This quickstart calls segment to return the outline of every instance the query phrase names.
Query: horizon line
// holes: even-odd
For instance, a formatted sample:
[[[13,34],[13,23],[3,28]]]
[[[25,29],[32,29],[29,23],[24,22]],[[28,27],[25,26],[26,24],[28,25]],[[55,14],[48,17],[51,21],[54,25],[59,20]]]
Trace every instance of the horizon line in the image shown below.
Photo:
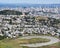
[[[1,4],[38,4],[36,3],[0,3]],[[60,3],[48,3],[51,4],[60,4]],[[47,2],[46,4],[48,4]]]

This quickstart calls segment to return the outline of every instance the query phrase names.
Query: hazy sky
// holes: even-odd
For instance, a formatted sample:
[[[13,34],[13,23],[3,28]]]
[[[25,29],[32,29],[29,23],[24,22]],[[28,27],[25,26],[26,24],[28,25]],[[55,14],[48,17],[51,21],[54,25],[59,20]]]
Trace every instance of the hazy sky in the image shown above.
[[[0,3],[26,3],[37,4],[60,4],[60,0],[0,0]]]

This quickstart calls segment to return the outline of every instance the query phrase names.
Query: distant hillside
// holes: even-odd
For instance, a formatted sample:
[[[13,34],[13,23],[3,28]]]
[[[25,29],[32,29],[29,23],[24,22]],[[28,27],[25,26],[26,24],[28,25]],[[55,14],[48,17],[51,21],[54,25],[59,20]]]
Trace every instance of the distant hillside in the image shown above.
[[[2,10],[4,11],[0,11],[0,15],[22,15],[22,12],[11,10]]]

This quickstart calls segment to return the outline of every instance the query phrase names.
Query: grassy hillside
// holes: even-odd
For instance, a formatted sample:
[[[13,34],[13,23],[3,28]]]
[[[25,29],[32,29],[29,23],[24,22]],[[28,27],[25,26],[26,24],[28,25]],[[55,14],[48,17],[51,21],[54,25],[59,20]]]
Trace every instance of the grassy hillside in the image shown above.
[[[22,15],[22,12],[11,10],[2,10],[4,11],[0,11],[0,15]]]

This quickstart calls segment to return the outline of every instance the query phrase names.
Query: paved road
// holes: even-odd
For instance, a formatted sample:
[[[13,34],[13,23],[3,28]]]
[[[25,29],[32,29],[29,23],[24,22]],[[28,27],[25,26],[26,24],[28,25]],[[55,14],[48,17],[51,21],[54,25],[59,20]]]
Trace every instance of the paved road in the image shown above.
[[[26,36],[28,37],[23,37],[20,39],[26,39],[37,38],[43,38],[50,39],[50,41],[45,43],[41,43],[31,44],[22,44],[19,46],[24,46],[33,47],[37,47],[49,45],[59,42],[59,39],[55,38],[56,37],[46,36]]]

